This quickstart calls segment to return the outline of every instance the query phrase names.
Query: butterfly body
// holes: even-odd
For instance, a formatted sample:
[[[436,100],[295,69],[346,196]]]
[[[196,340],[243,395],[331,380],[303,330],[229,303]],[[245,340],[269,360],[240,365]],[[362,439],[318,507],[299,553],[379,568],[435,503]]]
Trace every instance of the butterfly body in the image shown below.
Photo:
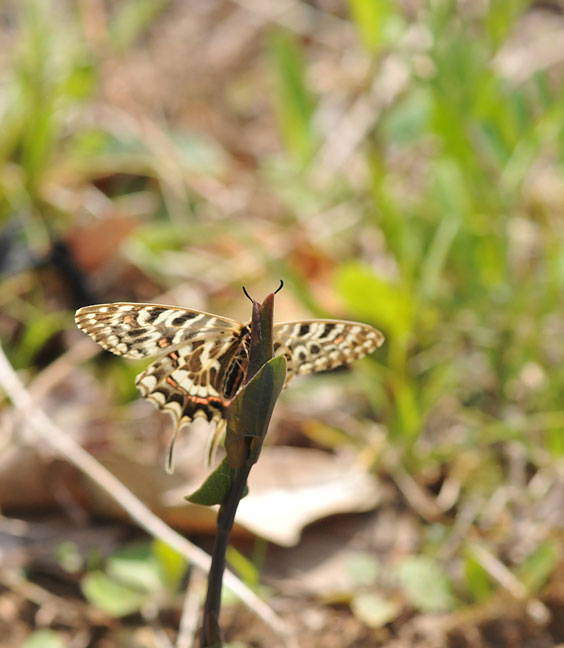
[[[242,384],[248,367],[251,331],[249,323],[243,324],[231,319],[200,311],[170,306],[119,302],[89,306],[79,309],[75,317],[76,325],[104,348],[117,355],[137,359],[156,356],[155,361],[136,378],[136,384],[144,397],[150,400],[160,409],[169,412],[175,421],[177,430],[197,417],[202,417],[217,424],[212,447],[223,434],[226,409]],[[337,320],[313,320],[298,322],[278,323],[273,326],[274,354],[287,357],[286,384],[295,375],[327,370],[346,364],[372,352],[383,343],[383,335],[369,325]]]

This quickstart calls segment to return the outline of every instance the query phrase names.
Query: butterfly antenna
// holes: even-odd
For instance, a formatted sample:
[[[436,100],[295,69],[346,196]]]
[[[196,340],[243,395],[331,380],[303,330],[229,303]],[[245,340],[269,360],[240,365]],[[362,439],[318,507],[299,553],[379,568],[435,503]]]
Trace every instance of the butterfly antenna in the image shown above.
[[[245,287],[244,285],[242,288],[245,295],[254,305],[255,300],[250,296]]]
[[[249,300],[253,303],[255,303],[255,301],[249,294],[244,286],[242,288],[244,293]],[[283,288],[284,284],[283,280],[281,278],[279,287],[275,290],[273,294],[276,294]]]

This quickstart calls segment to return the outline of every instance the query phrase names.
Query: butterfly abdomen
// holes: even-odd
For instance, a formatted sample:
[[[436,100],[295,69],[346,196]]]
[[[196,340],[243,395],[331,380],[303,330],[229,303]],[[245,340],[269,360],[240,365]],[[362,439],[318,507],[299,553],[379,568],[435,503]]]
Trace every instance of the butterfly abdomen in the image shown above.
[[[220,363],[225,368],[219,378],[219,383],[221,386],[221,391],[225,398],[229,400],[234,397],[244,381],[249,362],[250,331],[248,326],[244,326],[241,332],[240,336],[236,339],[222,358]]]

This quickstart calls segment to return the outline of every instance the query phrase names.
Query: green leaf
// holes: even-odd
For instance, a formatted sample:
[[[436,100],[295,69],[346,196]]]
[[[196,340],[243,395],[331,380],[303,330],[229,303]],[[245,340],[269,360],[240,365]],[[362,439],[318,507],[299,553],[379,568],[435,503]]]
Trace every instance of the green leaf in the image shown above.
[[[440,287],[440,281],[452,244],[459,229],[460,223],[458,219],[449,214],[445,214],[438,226],[432,240],[420,271],[420,293],[429,298],[434,298],[438,295]]]
[[[50,338],[59,331],[64,329],[68,324],[68,314],[62,311],[58,311],[42,315],[30,321],[15,351],[11,356],[11,360],[16,367],[21,368],[26,367],[31,365],[34,357]]]
[[[379,628],[392,621],[401,613],[401,605],[396,601],[384,598],[376,594],[364,593],[355,596],[352,600],[350,605],[352,611],[356,617],[368,626],[372,628]]]
[[[380,127],[380,132],[395,145],[404,146],[413,146],[416,140],[426,133],[431,109],[431,98],[427,88],[417,88],[404,97],[386,113],[383,115]]]
[[[450,583],[443,568],[433,559],[423,556],[412,556],[404,559],[395,569],[407,598],[414,607],[423,612],[436,612],[450,610],[455,606],[455,600]]]
[[[60,567],[70,573],[76,573],[84,568],[84,560],[76,543],[72,541],[65,541],[58,545],[55,550],[55,559]]]
[[[96,360],[100,372],[100,376],[111,391],[115,403],[120,404],[126,404],[138,399],[139,395],[135,382],[135,378],[140,372],[146,364],[141,361],[136,360],[126,363],[113,358],[108,359]]]
[[[398,3],[391,0],[349,0],[350,13],[359,33],[361,42],[366,49],[373,52],[378,52],[383,45],[397,41],[401,33],[404,22],[398,12]]]
[[[116,617],[124,616],[138,611],[147,599],[147,595],[124,585],[119,584],[105,573],[101,571],[87,573],[82,581],[81,586],[84,594],[88,601],[110,615]]]
[[[356,585],[373,585],[376,581],[381,571],[379,561],[371,555],[367,553],[358,552],[349,558],[347,562],[347,571],[350,574]]]
[[[272,359],[263,366],[252,379],[237,395],[227,410],[227,430],[225,444],[226,451],[229,458],[232,448],[237,448],[239,440],[245,437],[251,437],[257,441],[259,448],[266,434],[275,403],[282,390],[286,374],[286,359],[283,355]],[[238,463],[240,458],[238,454],[236,460]],[[236,463],[235,467],[241,464]]]
[[[561,553],[561,544],[554,540],[547,540],[539,545],[527,558],[520,566],[517,572],[517,576],[522,583],[526,586],[530,593],[534,593],[538,592],[553,572],[560,559]]]
[[[499,45],[505,39],[512,29],[518,16],[530,6],[530,0],[497,0],[496,2],[488,3],[484,23],[493,45]]]
[[[65,644],[59,633],[53,631],[48,629],[43,629],[35,632],[26,639],[22,645],[22,648],[65,648]]]
[[[472,199],[468,187],[468,181],[464,174],[464,169],[457,159],[445,156],[434,163],[431,192],[431,198],[435,203],[438,213],[443,213],[445,218],[459,220],[465,217],[472,217]]]
[[[218,467],[208,477],[200,488],[184,498],[191,503],[210,506],[222,503],[235,477],[235,469],[232,468],[226,456]]]
[[[174,549],[161,540],[157,539],[152,542],[152,551],[156,559],[158,564],[162,582],[170,592],[175,593],[178,591],[188,565],[186,558]]]
[[[556,457],[561,458],[564,454],[564,435],[560,427],[549,427],[546,430],[544,436],[546,448]]]
[[[464,573],[467,587],[475,601],[482,602],[486,600],[491,594],[493,590],[493,585],[490,576],[478,561],[474,557],[470,551],[464,560]]]
[[[404,438],[414,438],[419,432],[421,428],[421,414],[417,399],[415,392],[415,386],[412,381],[401,376],[392,375],[390,379],[390,384],[394,396],[396,409],[394,423],[390,431]]]
[[[116,552],[107,560],[106,569],[108,576],[121,584],[142,592],[153,593],[161,590],[163,584],[161,579],[157,560],[149,543],[144,542],[123,548]]]
[[[400,339],[405,339],[410,333],[412,329],[413,307],[411,295],[403,285],[398,283],[387,281],[377,276],[369,267],[357,262],[350,262],[342,266],[336,274],[336,289],[354,315],[364,321],[374,322]]]
[[[296,41],[290,34],[279,31],[272,35],[269,42],[269,54],[275,74],[275,90],[274,97],[279,122],[285,144],[288,150],[300,163],[305,164],[312,158],[316,145],[316,139],[313,128],[312,121],[314,103],[306,84],[305,71],[300,50]]]
[[[170,4],[170,0],[130,0],[125,2],[120,3],[112,18],[108,23],[111,43],[118,51],[126,51],[140,35],[144,33],[156,20],[161,12]]]
[[[227,549],[226,558],[228,563],[246,585],[255,590],[256,590],[260,583],[260,574],[255,564],[234,547],[228,547]]]

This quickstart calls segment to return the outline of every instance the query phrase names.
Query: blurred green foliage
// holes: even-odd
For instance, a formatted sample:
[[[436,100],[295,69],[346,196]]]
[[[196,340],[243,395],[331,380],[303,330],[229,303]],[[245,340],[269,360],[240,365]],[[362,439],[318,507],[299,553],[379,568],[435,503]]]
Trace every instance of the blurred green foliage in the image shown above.
[[[178,592],[187,567],[186,561],[176,552],[160,541],[150,543],[139,543],[125,547],[117,551],[106,561],[104,569],[92,569],[82,579],[82,590],[88,600],[111,616],[119,617],[143,610],[144,606],[158,603],[171,603]]]
[[[65,643],[60,634],[52,630],[45,629],[39,630],[31,634],[25,641],[22,646],[22,648],[65,648]]]
[[[562,190],[553,201],[534,185],[544,171],[551,182],[561,184],[564,158],[563,116],[564,86],[541,68],[525,80],[512,80],[503,73],[496,57],[530,2],[507,1],[488,3],[484,16],[463,16],[455,1],[429,3],[418,15],[416,27],[425,46],[415,52],[405,45],[408,25],[399,3],[350,1],[350,15],[376,70],[385,57],[395,56],[412,69],[411,82],[384,109],[362,145],[371,180],[361,189],[341,185],[339,200],[363,214],[358,239],[375,231],[383,238],[376,256],[344,259],[334,273],[334,288],[351,317],[373,323],[387,333],[384,367],[377,353],[372,366],[363,365],[370,379],[374,412],[383,420],[388,439],[412,473],[428,473],[440,466],[457,464],[464,475],[462,490],[487,500],[507,479],[499,439],[514,439],[523,445],[526,460],[539,470],[547,466],[546,450],[557,460],[563,448],[562,394],[564,389],[562,346],[564,311],[562,302],[564,243],[561,224]],[[543,583],[556,562],[550,544],[535,551],[521,569],[531,568],[534,575],[519,573],[524,583]],[[467,559],[465,589],[475,600],[483,600],[492,589],[491,579],[474,559]],[[395,40],[385,37],[392,29]],[[409,161],[394,165],[397,158]]]
[[[84,44],[76,22],[66,23],[52,10],[51,3],[34,0],[25,0],[21,3],[19,37],[10,73],[4,82],[0,116],[3,126],[0,138],[0,162],[2,166],[1,216],[23,209],[34,211],[42,204],[39,187],[45,175],[64,153],[66,146],[71,139],[66,132],[66,121],[74,108],[92,96],[97,73],[93,58]]]
[[[314,111],[314,102],[312,94],[309,90],[305,76],[304,64],[297,41],[285,32],[276,32],[270,37],[269,50],[275,85],[275,104],[277,111],[279,124],[287,152],[300,164],[307,164],[311,160],[316,147],[315,128],[313,121]]]

